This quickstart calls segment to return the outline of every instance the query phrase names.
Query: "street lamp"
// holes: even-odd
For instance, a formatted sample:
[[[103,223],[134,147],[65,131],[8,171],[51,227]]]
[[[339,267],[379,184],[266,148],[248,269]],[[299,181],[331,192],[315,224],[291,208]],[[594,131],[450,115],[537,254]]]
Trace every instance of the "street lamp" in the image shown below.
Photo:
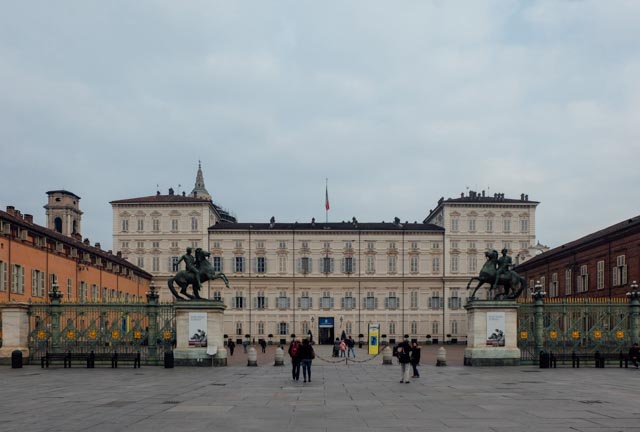
[[[539,300],[543,299],[546,295],[546,293],[543,289],[543,287],[540,281],[536,281],[531,295],[534,300]]]
[[[631,291],[627,292],[626,295],[629,300],[636,300],[640,299],[640,291],[637,289],[639,288],[638,284],[635,280],[631,283],[630,287]]]

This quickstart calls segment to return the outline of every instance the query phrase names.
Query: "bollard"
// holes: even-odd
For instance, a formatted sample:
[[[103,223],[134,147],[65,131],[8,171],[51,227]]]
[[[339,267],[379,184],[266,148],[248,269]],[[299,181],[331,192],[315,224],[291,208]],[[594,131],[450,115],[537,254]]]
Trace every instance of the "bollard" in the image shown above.
[[[256,347],[251,346],[248,350],[248,361],[247,366],[257,366],[257,352],[255,348]]]
[[[173,351],[167,349],[164,353],[164,368],[174,368],[174,355]]]
[[[215,356],[213,356],[212,362],[213,366],[227,366],[227,351],[228,350],[223,347],[222,348],[218,348],[218,350]]]
[[[436,366],[446,366],[446,350],[443,346],[438,349]]]
[[[383,350],[382,354],[383,358],[383,365],[391,365],[393,364],[392,359],[392,351],[390,347],[386,346]]]
[[[275,351],[275,361],[274,366],[284,366],[284,350],[280,347],[278,347]]]
[[[14,368],[22,368],[23,366],[23,356],[22,351],[18,350],[13,350],[11,356],[11,367]]]

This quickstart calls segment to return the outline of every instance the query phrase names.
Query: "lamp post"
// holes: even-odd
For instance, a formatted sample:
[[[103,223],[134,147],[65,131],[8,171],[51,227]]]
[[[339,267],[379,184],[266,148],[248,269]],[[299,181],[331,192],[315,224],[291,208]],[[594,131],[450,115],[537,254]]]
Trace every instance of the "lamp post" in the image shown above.
[[[630,307],[631,329],[631,335],[632,343],[637,342],[640,338],[640,292],[638,288],[638,283],[634,280],[630,286],[630,291],[625,294],[629,300]]]
[[[312,344],[313,342],[312,337],[313,334],[310,328],[308,333],[309,339],[309,343]],[[311,328],[315,327],[314,326],[315,317],[314,319],[313,315],[310,319],[311,323]]]
[[[540,281],[535,281],[534,290],[532,293],[532,297],[534,301],[535,334],[534,332],[535,344],[535,351],[537,355],[543,350],[544,344],[543,338],[544,334],[544,298],[546,294]]]

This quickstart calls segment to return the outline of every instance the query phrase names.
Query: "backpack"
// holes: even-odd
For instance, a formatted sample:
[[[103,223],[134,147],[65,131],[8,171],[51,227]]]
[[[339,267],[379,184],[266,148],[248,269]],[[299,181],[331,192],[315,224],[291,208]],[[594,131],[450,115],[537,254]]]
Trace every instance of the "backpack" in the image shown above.
[[[298,342],[294,342],[291,346],[290,353],[290,355],[292,358],[297,357],[298,352],[299,348],[299,344]]]

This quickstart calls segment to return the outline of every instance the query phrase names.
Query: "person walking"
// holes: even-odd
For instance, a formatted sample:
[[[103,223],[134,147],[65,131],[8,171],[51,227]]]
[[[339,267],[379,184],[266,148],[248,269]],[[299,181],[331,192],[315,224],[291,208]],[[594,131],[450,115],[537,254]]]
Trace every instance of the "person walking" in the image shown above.
[[[411,356],[410,354],[412,369],[413,367],[413,374],[412,378],[419,378],[420,376],[417,366],[420,364],[421,349],[418,347],[417,342],[412,342],[411,351]]]
[[[230,356],[233,356],[234,351],[235,347],[235,344],[231,338],[229,338],[228,341],[227,345],[229,350]]]
[[[300,341],[296,339],[292,339],[291,343],[289,347],[288,352],[291,358],[292,370],[292,377],[294,381],[299,381],[300,370],[301,364],[301,349],[300,351],[301,346]]]
[[[300,357],[302,366],[304,382],[311,382],[311,367],[312,361],[315,357],[315,353],[308,339],[305,338],[302,342],[302,344],[300,347]]]
[[[347,349],[348,347],[347,353],[347,357],[349,357],[349,354],[352,354],[355,359],[356,355],[355,357],[355,351],[354,346],[355,348],[355,342],[351,335],[350,335],[347,340]]]
[[[636,368],[639,368],[639,364],[638,362],[640,359],[640,348],[638,343],[634,343],[630,349],[628,354],[629,360],[633,363]]]
[[[341,340],[340,343],[339,347],[340,353],[340,357],[346,357],[346,353],[347,345],[345,340]]]
[[[265,340],[260,338],[259,343],[262,349],[262,353],[266,353],[266,345],[267,345]]]
[[[406,338],[397,346],[397,355],[401,368],[402,374],[401,378],[400,383],[410,383],[409,378],[409,367],[411,359],[411,348],[408,337],[404,337]]]
[[[338,357],[339,355],[340,347],[340,343],[341,343],[339,338],[336,338],[334,343],[332,356],[334,357]]]

